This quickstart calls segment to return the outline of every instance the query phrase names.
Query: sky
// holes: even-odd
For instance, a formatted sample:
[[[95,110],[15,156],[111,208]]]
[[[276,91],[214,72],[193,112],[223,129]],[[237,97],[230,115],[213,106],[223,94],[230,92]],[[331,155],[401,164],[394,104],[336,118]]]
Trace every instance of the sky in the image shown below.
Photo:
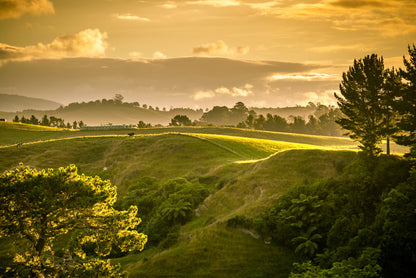
[[[355,60],[374,53],[384,57],[386,67],[400,67],[408,46],[416,42],[416,0],[188,0],[176,1],[142,0],[0,0],[0,93],[21,95],[48,99],[65,104],[113,97],[120,93],[128,100],[160,107],[176,107],[209,108],[215,105],[232,105],[240,100],[250,107],[276,107],[304,105],[310,102],[328,104],[335,104],[333,93],[337,91],[342,75]]]

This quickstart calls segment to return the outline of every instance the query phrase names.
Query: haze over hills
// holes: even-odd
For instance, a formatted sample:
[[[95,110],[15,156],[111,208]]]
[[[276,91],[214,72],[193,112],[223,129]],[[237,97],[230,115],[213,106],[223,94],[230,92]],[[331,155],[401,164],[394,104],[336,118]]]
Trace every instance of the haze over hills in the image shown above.
[[[135,125],[140,121],[154,125],[168,125],[175,115],[186,115],[193,121],[200,120],[204,112],[202,109],[180,108],[173,108],[167,109],[163,107],[154,107],[141,103],[136,102],[130,103],[115,103],[111,101],[104,100],[100,100],[78,103],[72,103],[66,106],[61,105],[51,101],[39,99],[33,99],[33,103],[36,104],[36,100],[45,104],[44,108],[36,108],[40,105],[31,105],[31,98],[19,96],[5,95],[0,96],[11,96],[7,102],[9,110],[0,110],[0,118],[4,118],[8,121],[12,121],[15,116],[29,118],[33,115],[39,119],[46,115],[61,118],[67,122],[82,121],[88,125],[106,125],[110,123],[115,125],[122,124],[131,124]],[[314,114],[316,107],[308,105],[308,106],[285,107],[281,108],[259,108],[251,107],[250,110],[254,110],[257,114],[266,116],[266,114],[278,115],[288,119],[292,116],[300,116],[307,120],[308,116]],[[25,108],[12,110],[13,107],[22,107],[25,103]],[[51,103],[48,109],[46,103]]]
[[[56,102],[44,99],[8,94],[0,94],[0,111],[7,112],[12,112],[21,111],[29,109],[38,110],[53,110],[58,108],[61,104]]]

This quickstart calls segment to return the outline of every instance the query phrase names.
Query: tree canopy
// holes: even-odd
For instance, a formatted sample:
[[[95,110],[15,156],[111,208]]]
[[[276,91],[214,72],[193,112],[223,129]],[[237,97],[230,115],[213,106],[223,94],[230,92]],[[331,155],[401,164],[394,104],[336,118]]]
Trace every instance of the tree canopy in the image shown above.
[[[362,144],[361,149],[371,155],[376,155],[382,151],[378,146],[386,132],[387,121],[385,115],[385,108],[384,101],[385,97],[384,84],[385,86],[384,78],[385,74],[383,58],[378,58],[376,54],[372,54],[371,56],[367,56],[362,59],[354,60],[353,66],[349,68],[348,72],[343,74],[343,79],[340,85],[340,90],[341,96],[334,94],[338,102],[339,107],[345,116],[338,119],[337,122],[343,128],[349,131],[346,133],[353,139],[358,141]]]
[[[173,126],[190,126],[192,125],[192,121],[185,115],[176,115],[175,117],[171,119],[171,123],[168,125]]]
[[[398,125],[403,132],[397,139],[398,143],[402,144],[407,146],[416,145],[416,47],[414,44],[413,47],[408,46],[409,57],[410,55],[409,61],[404,57],[403,59],[405,67],[405,70],[400,70],[400,74],[406,82],[406,85],[400,97],[396,100],[396,104],[395,109],[401,114],[401,118]]]
[[[147,236],[133,229],[142,221],[136,217],[138,207],[132,206],[124,211],[117,211],[112,207],[116,200],[116,188],[108,180],[77,174],[77,168],[73,165],[56,169],[37,170],[21,165],[15,169],[3,172],[0,176],[0,237],[15,241],[16,250],[12,263],[6,270],[10,275],[39,277],[48,276],[79,276],[90,272],[96,275],[113,276],[118,274],[118,268],[101,259],[118,252],[141,251],[147,241]]]

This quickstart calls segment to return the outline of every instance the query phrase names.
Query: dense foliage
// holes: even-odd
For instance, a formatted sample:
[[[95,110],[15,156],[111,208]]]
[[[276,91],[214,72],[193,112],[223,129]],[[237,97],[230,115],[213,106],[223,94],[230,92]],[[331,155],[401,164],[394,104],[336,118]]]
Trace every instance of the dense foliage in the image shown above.
[[[170,180],[164,183],[159,182],[155,177],[143,177],[135,183],[129,186],[127,194],[115,205],[124,210],[132,205],[139,207],[139,212],[143,220],[143,225],[140,230],[149,235],[149,244],[156,244],[161,243],[164,248],[176,242],[179,227],[191,219],[197,206],[209,195],[210,191],[207,187],[199,183],[191,183],[187,180],[183,178],[178,178]]]
[[[312,185],[299,185],[281,197],[273,207],[254,220],[254,224],[264,237],[271,237],[273,242],[291,247],[298,254],[300,263],[295,265],[293,277],[414,277],[416,273],[414,267],[416,260],[416,168],[410,169],[409,161],[400,158],[384,156],[371,159],[365,156],[361,156],[344,170],[343,175],[338,179],[323,180]]]
[[[20,119],[17,114],[13,120],[13,122],[17,122],[36,125],[49,126],[63,128],[72,128],[74,129],[83,127],[86,124],[82,121],[75,121],[71,124],[69,122],[65,124],[65,121],[62,119],[54,116],[50,116],[44,115],[41,120],[37,119],[36,116],[32,115],[27,120],[23,115]]]
[[[354,65],[343,75],[343,79],[340,85],[340,96],[335,94],[343,116],[336,120],[351,138],[361,143],[360,148],[370,156],[378,155],[381,151],[379,145],[383,139],[387,139],[387,154],[389,154],[389,141],[390,137],[396,138],[398,144],[415,147],[416,143],[416,89],[415,85],[416,79],[416,49],[413,44],[413,49],[409,47],[410,60],[403,59],[406,70],[385,69],[383,59],[374,54],[354,61]]]
[[[247,117],[249,113],[248,108],[241,102],[237,102],[232,109],[225,106],[214,106],[212,110],[208,111],[202,115],[201,120],[205,122],[211,123],[217,125],[236,125]]]
[[[147,240],[147,236],[134,230],[141,220],[136,217],[137,207],[132,206],[123,211],[114,210],[113,205],[116,200],[116,187],[98,177],[93,177],[78,175],[76,166],[72,165],[65,168],[41,170],[20,166],[13,170],[6,171],[0,175],[0,237],[14,241],[13,260],[0,265],[1,273],[6,273],[11,276],[33,277],[97,275],[106,276],[116,276],[120,275],[118,267],[102,259],[116,253],[142,250]]]
[[[173,126],[190,126],[192,125],[192,121],[185,115],[176,115],[175,117],[171,119],[171,123],[168,125]]]
[[[347,133],[351,138],[357,140],[362,144],[361,148],[372,156],[382,152],[378,145],[384,137],[388,121],[386,114],[387,110],[384,104],[389,96],[386,94],[385,85],[385,74],[383,58],[379,58],[374,54],[358,60],[354,60],[354,65],[348,69],[350,70],[343,74],[343,79],[340,85],[340,92],[342,96],[335,95],[338,101],[338,105],[345,116],[341,117],[336,122],[349,132]]]
[[[317,135],[336,136],[341,136],[342,132],[339,126],[335,122],[342,114],[338,108],[328,107],[324,105],[318,104],[315,109],[315,115],[310,115],[307,123],[304,118],[300,116],[291,116],[291,121],[290,122],[286,119],[280,116],[268,113],[265,118],[262,114],[258,115],[254,113],[250,113],[244,121],[239,123],[236,127],[243,128],[248,128],[252,129],[282,132],[288,132]]]
[[[400,70],[400,74],[406,82],[406,85],[402,91],[396,102],[394,106],[395,110],[402,115],[399,121],[398,125],[400,129],[405,131],[397,137],[398,143],[408,146],[416,145],[416,47],[414,44],[412,49],[409,45],[408,50],[410,58],[409,60],[404,58],[404,62],[405,70]]]

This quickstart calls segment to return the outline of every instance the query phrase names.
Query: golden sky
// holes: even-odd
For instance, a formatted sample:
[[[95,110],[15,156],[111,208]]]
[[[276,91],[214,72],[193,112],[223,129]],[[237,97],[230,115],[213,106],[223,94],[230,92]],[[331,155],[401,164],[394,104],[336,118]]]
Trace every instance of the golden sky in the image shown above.
[[[338,88],[340,76],[356,58],[375,53],[384,57],[387,66],[401,66],[409,44],[416,43],[416,0],[229,0],[150,1],[121,0],[0,0],[0,92],[46,98],[63,103],[113,97],[115,93],[122,93],[128,101],[137,101],[157,106],[210,107],[214,105],[231,105],[238,101],[257,106],[281,106],[303,104],[309,102],[333,103],[332,93]]]

